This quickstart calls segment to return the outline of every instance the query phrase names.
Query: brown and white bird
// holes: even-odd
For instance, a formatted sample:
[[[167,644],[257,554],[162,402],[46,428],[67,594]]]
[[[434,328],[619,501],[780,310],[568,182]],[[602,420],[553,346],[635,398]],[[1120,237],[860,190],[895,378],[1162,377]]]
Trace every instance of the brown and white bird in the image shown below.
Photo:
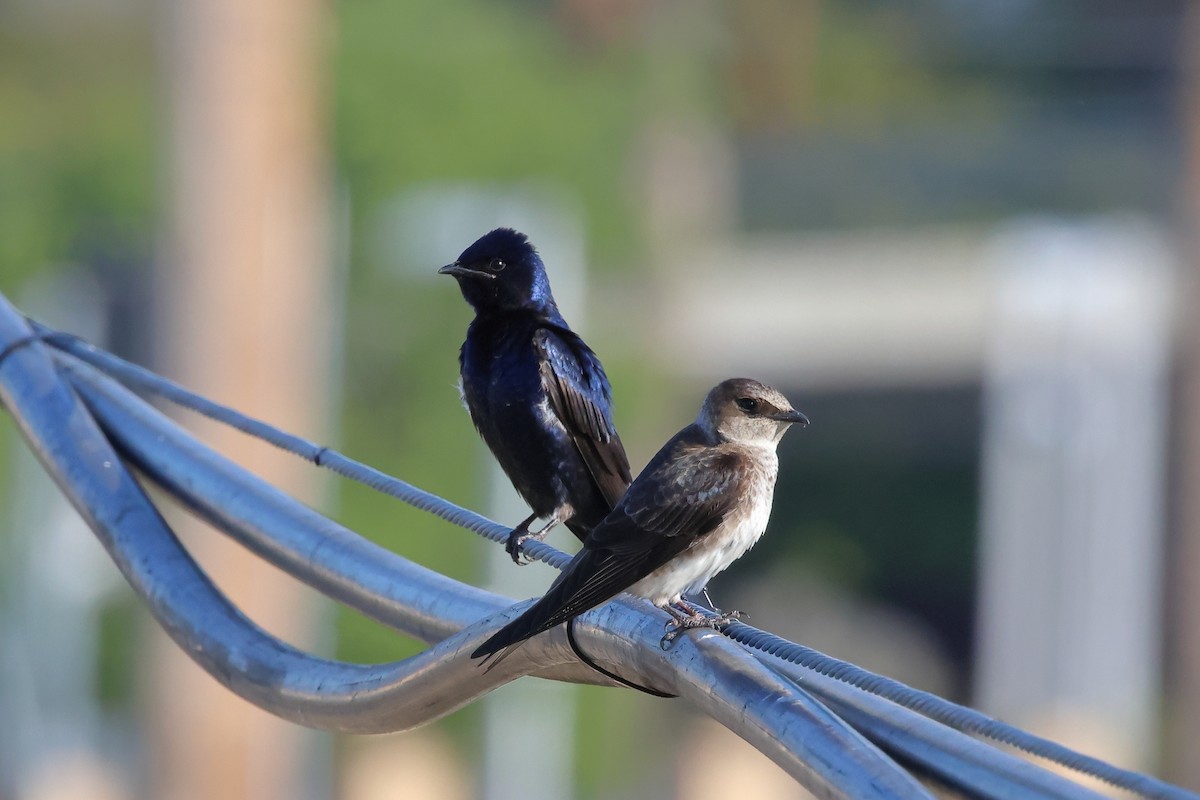
[[[497,632],[471,654],[476,658],[497,654],[601,604],[623,590],[645,598],[674,617],[668,638],[689,627],[718,627],[736,616],[736,612],[710,618],[681,600],[684,595],[698,591],[758,541],[769,519],[778,469],[777,444],[791,424],[808,425],[808,419],[779,392],[755,380],[740,378],[724,381],[709,392],[696,420],[673,437],[657,454],[632,484],[612,512],[592,530],[582,549],[538,602]]]

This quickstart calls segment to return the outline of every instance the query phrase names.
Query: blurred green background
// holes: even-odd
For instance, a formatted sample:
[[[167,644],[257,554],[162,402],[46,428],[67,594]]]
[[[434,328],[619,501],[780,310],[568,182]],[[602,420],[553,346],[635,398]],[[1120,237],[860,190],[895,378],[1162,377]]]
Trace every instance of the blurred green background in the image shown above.
[[[985,3],[757,0],[740,4],[551,0],[342,0],[317,7],[316,71],[337,299],[332,314],[331,442],[350,455],[472,508],[490,503],[488,461],[455,395],[456,356],[470,313],[452,283],[430,276],[484,229],[430,255],[412,228],[394,232],[397,215],[443,188],[502,196],[558,198],[579,226],[587,271],[579,327],[602,357],[615,389],[618,422],[636,468],[693,415],[706,388],[743,367],[780,386],[815,423],[783,441],[779,492],[769,536],[713,587],[719,602],[751,612],[751,622],[967,702],[980,702],[979,574],[990,363],[988,271],[1001,233],[1018,220],[1135,220],[1154,242],[1186,241],[1187,71],[1185,2]],[[103,320],[111,349],[169,374],[158,288],[171,277],[172,155],[172,64],[191,53],[180,12],[141,0],[0,1],[0,290],[25,309],[75,330],[80,307]],[[624,692],[586,688],[572,692],[576,797],[699,796],[676,745],[708,752],[681,732],[702,727],[684,712]],[[98,705],[90,730],[121,732],[99,757],[117,798],[145,791],[144,613],[127,593],[112,588],[97,599],[95,646],[75,652]],[[414,561],[467,582],[486,578],[485,551],[474,537],[354,484],[336,483],[324,508],[340,522]],[[508,796],[483,779],[481,711],[474,705],[410,740],[400,736],[380,761],[429,766],[429,796]],[[1083,743],[1137,767],[1173,769],[1177,780],[1194,780],[1158,731],[1171,717],[1175,644],[1168,554],[1154,544],[1150,558],[1163,572],[1151,627],[1167,631],[1146,656],[1157,697],[1139,720],[1155,743],[1131,750],[1082,737]],[[888,273],[955,324],[882,350],[845,332],[872,313],[854,298]],[[319,739],[310,796],[371,797],[372,744]],[[61,740],[0,731],[0,798],[68,796],[40,788],[37,764],[52,764]],[[406,657],[422,647],[347,611],[337,611],[325,636],[337,657],[367,663]],[[0,531],[0,602],[18,648],[25,544],[15,514]],[[747,297],[795,297],[755,321],[699,303],[742,280]],[[10,507],[31,462],[0,458],[0,486]],[[741,775],[772,797],[775,767],[750,755]],[[945,269],[967,305],[919,291]],[[1146,534],[1171,543],[1187,536],[1181,516],[1167,534],[1151,512]],[[1181,477],[1174,471],[1151,488],[1164,509]],[[1161,390],[1179,365],[1172,338],[1164,371],[1147,379]],[[1041,716],[1003,704],[989,709],[1033,726]],[[1172,454],[1151,431],[1150,463],[1162,466]],[[19,450],[14,425],[0,426],[4,453]],[[10,670],[7,719],[23,707]],[[1089,726],[1059,721],[1046,730],[1061,737]],[[433,745],[440,757],[400,759]],[[51,302],[67,283],[73,301]]]

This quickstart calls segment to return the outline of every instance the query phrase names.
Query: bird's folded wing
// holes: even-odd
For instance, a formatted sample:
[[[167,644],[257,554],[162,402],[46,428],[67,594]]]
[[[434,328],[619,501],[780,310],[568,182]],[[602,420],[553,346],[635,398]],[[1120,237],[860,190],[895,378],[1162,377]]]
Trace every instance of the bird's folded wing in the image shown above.
[[[737,504],[746,472],[742,457],[730,448],[705,445],[694,425],[679,433],[652,459],[614,512],[593,533],[592,548],[636,552],[655,539],[680,537],[689,542],[696,541],[716,528]]]
[[[631,480],[628,459],[608,409],[610,393],[608,382],[598,358],[577,335],[566,329],[541,328],[534,336],[534,345],[540,355],[541,380],[552,410],[571,435],[594,480],[609,504],[616,505]]]
[[[538,604],[546,617],[536,629],[546,630],[601,603],[638,582],[714,531],[736,506],[744,474],[737,455],[714,448],[677,447],[673,456],[660,462],[657,456],[633,485],[616,510],[594,529],[585,548]]]

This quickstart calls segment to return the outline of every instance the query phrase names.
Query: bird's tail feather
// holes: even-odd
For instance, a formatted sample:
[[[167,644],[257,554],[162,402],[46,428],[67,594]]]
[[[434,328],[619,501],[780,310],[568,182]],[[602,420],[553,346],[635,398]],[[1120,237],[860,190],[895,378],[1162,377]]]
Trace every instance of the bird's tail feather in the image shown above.
[[[564,577],[569,574],[565,572],[556,579],[544,596],[519,616],[500,629],[471,653],[471,658],[489,657],[505,649],[522,643],[526,640],[555,626],[574,614],[563,615]]]
[[[592,608],[616,594],[616,591],[585,592],[580,596],[579,580],[581,574],[586,577],[592,573],[591,564],[598,558],[604,558],[585,549],[575,558],[570,567],[558,576],[543,597],[519,616],[500,629],[471,653],[472,658],[483,658],[522,642]]]
[[[526,643],[528,639],[523,640],[504,646],[493,652],[483,655],[480,665],[486,674],[496,667]],[[472,654],[473,659],[479,651]]]
[[[503,627],[472,652],[471,658],[485,658],[485,664],[502,651],[523,642],[537,633],[536,624],[531,624],[528,611]]]

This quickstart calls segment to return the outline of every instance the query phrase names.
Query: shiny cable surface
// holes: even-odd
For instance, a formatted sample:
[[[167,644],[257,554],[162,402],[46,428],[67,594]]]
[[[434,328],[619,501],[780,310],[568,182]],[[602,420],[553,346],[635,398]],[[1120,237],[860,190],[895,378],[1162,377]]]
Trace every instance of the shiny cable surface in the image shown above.
[[[474,625],[410,660],[375,667],[318,659],[270,637],[234,608],[193,562],[119,458],[77,396],[63,380],[42,344],[34,343],[13,352],[0,367],[0,396],[44,465],[87,520],[132,585],[177,643],[213,676],[246,699],[289,720],[333,730],[364,732],[403,729],[432,719],[529,670],[551,668],[571,657],[561,632],[525,646],[526,657],[509,659],[491,671],[482,670],[466,655],[498,621]],[[662,621],[655,612],[613,604],[606,610],[630,624],[650,626],[633,646],[659,667],[653,680],[669,684],[759,747],[808,787],[822,797],[928,797],[918,783],[805,692],[779,678],[733,644],[714,636],[715,653],[696,658],[690,636],[669,654],[657,649]],[[0,300],[0,347],[28,335],[28,328],[7,302]],[[589,646],[602,647],[614,634],[586,636]],[[435,625],[456,625],[448,620],[417,624],[428,636]],[[306,563],[317,567],[325,557],[319,550],[310,553]],[[667,667],[690,652],[685,664]],[[625,665],[636,669],[644,663],[638,659]]]

